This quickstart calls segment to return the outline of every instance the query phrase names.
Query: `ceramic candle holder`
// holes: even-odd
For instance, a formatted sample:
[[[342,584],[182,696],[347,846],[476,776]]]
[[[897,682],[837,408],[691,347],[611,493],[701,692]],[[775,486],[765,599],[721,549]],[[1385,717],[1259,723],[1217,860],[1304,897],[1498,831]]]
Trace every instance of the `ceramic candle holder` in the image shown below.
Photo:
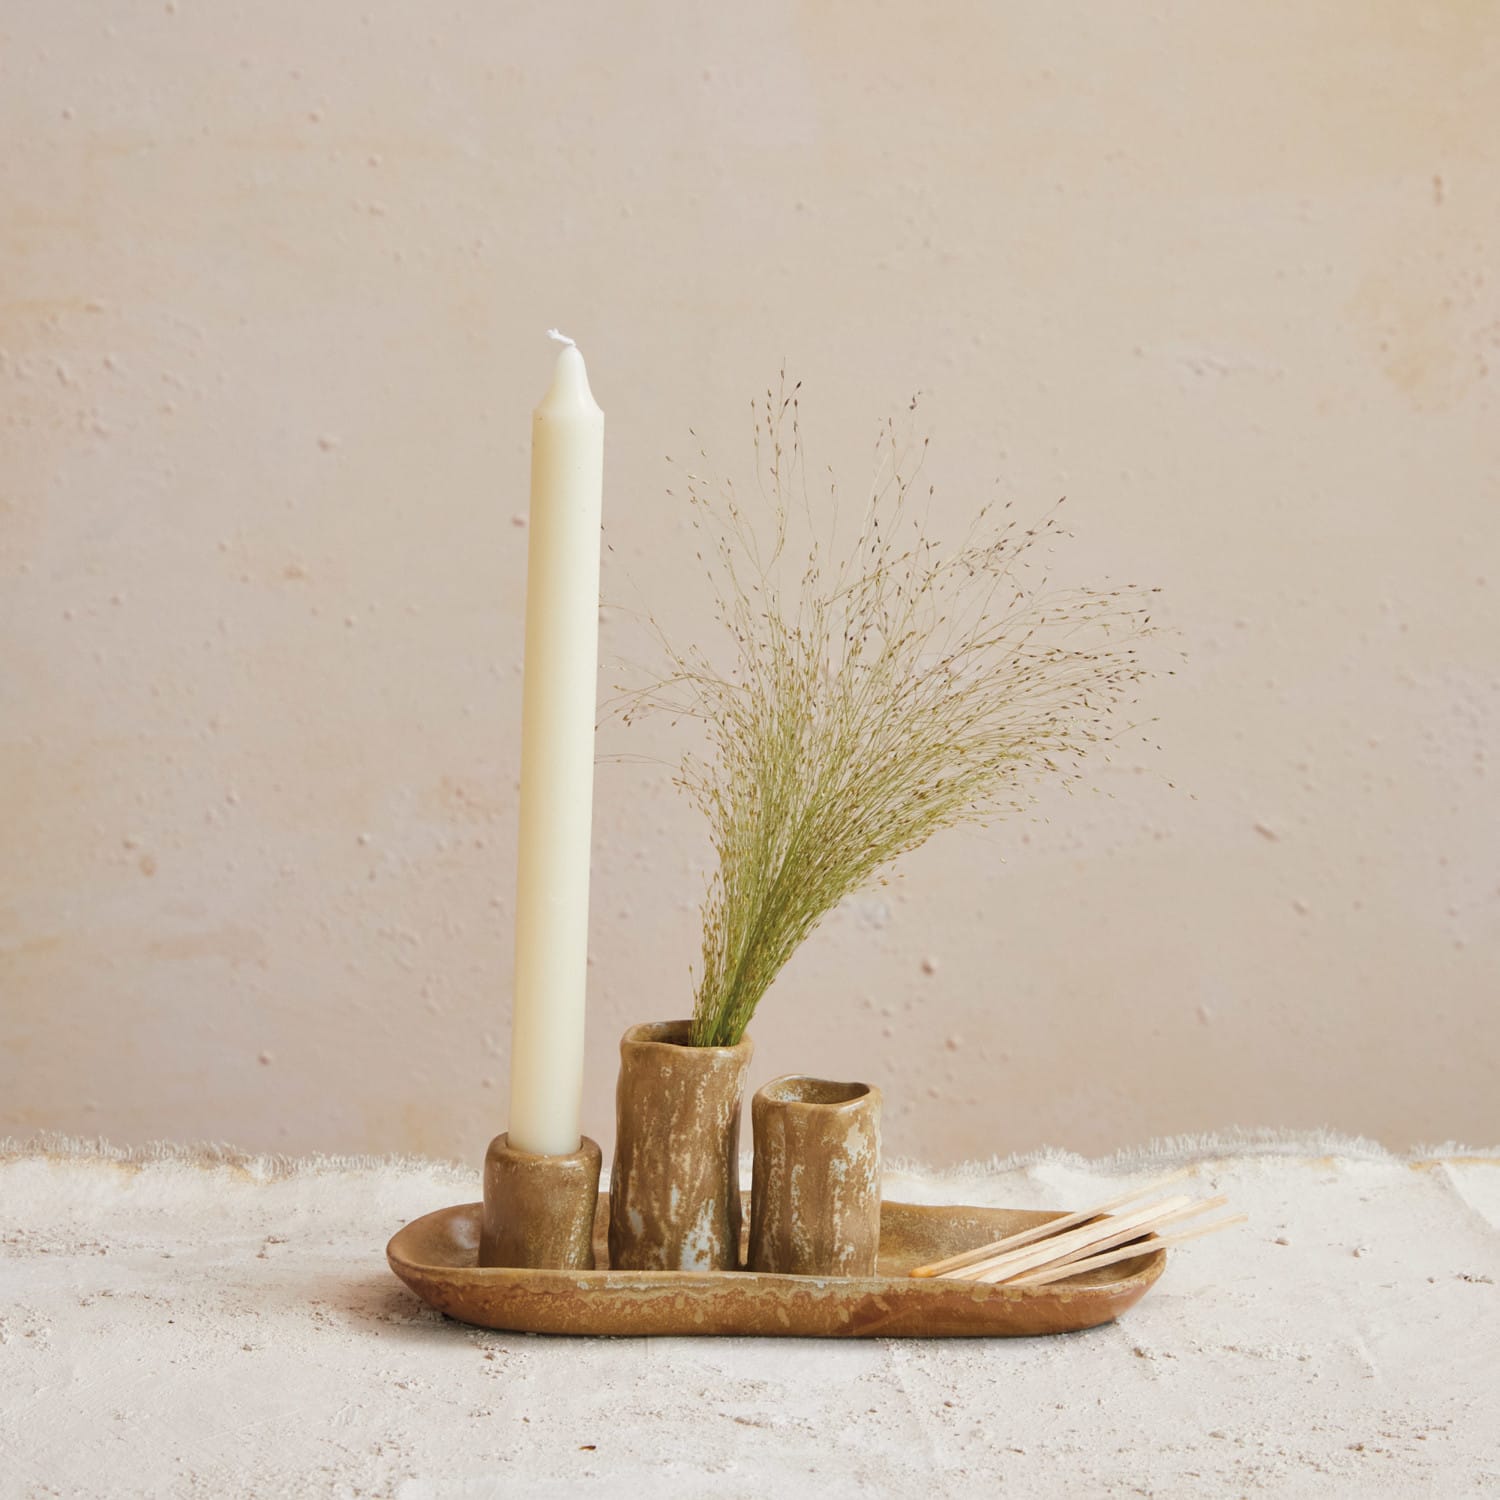
[[[874,1274],[880,1237],[881,1167],[881,1091],[864,1083],[841,1083],[792,1074],[761,1087],[752,1100],[754,1162],[748,1268],[752,1271],[805,1275],[866,1276]]]
[[[588,1270],[594,1268],[593,1233],[602,1160],[600,1146],[584,1136],[577,1151],[563,1156],[542,1156],[513,1147],[505,1133],[492,1140],[485,1157],[479,1265],[484,1267],[549,1268]]]

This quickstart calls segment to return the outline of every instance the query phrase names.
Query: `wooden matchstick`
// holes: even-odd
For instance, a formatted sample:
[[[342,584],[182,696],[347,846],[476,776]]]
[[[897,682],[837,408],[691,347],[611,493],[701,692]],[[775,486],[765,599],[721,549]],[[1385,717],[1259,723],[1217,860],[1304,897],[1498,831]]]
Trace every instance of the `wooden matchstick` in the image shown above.
[[[1052,1264],[1078,1251],[1103,1249],[1149,1232],[1163,1216],[1188,1206],[1191,1200],[1185,1196],[1175,1196],[1116,1215],[1109,1215],[1062,1236],[998,1256],[951,1274],[953,1278],[988,1282],[1007,1281],[1011,1276]]]
[[[1132,1189],[1089,1209],[1061,1216],[969,1251],[958,1253],[936,1262],[912,1269],[908,1274],[912,1277],[929,1277],[947,1274],[959,1268],[993,1257],[1001,1252],[1019,1248],[1056,1235],[1092,1220],[1115,1209],[1143,1198],[1183,1179],[1192,1171],[1192,1167],[1185,1167],[1170,1175],[1138,1188]]]
[[[1165,1211],[1133,1227],[1126,1227],[1028,1267],[1023,1271],[1001,1269],[1000,1274],[982,1277],[987,1282],[1008,1282],[1038,1270],[1081,1260],[1122,1244],[1159,1231],[1167,1226],[1226,1205],[1228,1200],[1224,1194],[1188,1203],[1183,1207],[1172,1209],[1166,1207],[1168,1200],[1160,1205]],[[1104,1229],[1109,1224],[1107,1219],[1095,1228]],[[959,1272],[959,1279],[971,1274]]]
[[[1154,1236],[1084,1259],[1035,1271],[1005,1284],[1012,1287],[1037,1286],[1079,1275],[1121,1261],[1143,1256],[1246,1222],[1248,1215],[1240,1213],[1201,1227],[1170,1236]]]

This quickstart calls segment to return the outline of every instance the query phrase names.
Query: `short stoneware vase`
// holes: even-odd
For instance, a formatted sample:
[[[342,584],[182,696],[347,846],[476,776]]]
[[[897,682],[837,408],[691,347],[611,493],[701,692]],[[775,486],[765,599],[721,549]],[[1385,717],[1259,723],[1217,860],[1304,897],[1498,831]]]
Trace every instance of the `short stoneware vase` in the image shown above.
[[[742,1225],[738,1158],[744,1079],[754,1046],[748,1037],[735,1046],[697,1047],[690,1044],[691,1023],[675,1021],[632,1026],[623,1036],[617,1094],[617,1136],[610,1181],[609,1246],[611,1268],[634,1270],[719,1271],[738,1270]]]
[[[599,1145],[583,1136],[576,1152],[558,1156],[538,1155],[512,1145],[506,1133],[491,1141],[484,1164],[481,1233],[478,1262],[481,1267],[586,1270],[594,1268],[593,1238],[602,1156]]]
[[[799,1275],[864,1276],[874,1275],[880,1235],[882,1095],[877,1088],[861,1083],[841,1083],[792,1074],[761,1087],[752,1100],[754,1159],[748,1270]]]

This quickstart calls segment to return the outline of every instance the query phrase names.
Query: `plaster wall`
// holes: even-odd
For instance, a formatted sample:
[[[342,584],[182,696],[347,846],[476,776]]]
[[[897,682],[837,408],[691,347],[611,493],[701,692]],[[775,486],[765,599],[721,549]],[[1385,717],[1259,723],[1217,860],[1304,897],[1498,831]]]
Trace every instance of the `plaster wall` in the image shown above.
[[[1500,956],[1500,16],[1490,4],[1310,3],[544,5],[49,0],[0,12],[0,1127],[477,1157],[505,1117],[529,412],[548,377],[552,323],[579,338],[608,421],[605,593],[690,630],[698,609],[689,533],[664,460],[703,443],[724,473],[746,473],[749,399],[785,366],[801,380],[811,454],[858,488],[877,419],[922,390],[938,533],[954,534],[997,491],[1040,513],[1065,492],[1076,537],[1058,563],[1072,577],[1155,583],[1187,659],[1149,691],[1150,737],[1100,772],[1101,797],[1044,797],[1034,817],[942,837],[904,865],[903,879],[838,911],[776,984],[756,1025],[755,1081],[796,1069],[881,1083],[889,1152],[939,1162],[1050,1143],[1086,1151],[1238,1123],[1347,1129],[1387,1141],[1495,1140]],[[598,772],[586,1129],[609,1145],[616,1039],[627,1023],[685,1012],[706,843],[660,765],[616,759]],[[666,730],[606,734],[604,753],[669,755]],[[627,609],[603,609],[605,659],[634,648]]]

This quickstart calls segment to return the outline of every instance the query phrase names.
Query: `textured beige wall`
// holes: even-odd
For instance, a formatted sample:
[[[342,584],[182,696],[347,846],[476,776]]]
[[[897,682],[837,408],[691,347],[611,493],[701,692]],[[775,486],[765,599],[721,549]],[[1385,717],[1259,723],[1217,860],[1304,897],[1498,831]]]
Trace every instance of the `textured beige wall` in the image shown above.
[[[870,1078],[887,1088],[889,1149],[937,1160],[1050,1143],[1087,1150],[1228,1124],[1331,1125],[1391,1141],[1499,1137],[1493,1083],[1500,1060],[1500,12],[1489,3],[1056,4],[649,6],[47,0],[0,11],[0,754],[5,820],[0,849],[0,1127],[228,1139],[252,1146],[478,1154],[505,1117],[528,419],[552,360],[540,331],[559,322],[582,341],[609,424],[606,589],[692,621],[691,550],[663,462],[695,424],[726,471],[747,458],[747,400],[786,361],[805,386],[813,453],[858,483],[875,419],[916,387],[926,392],[941,524],[953,531],[995,487],[1039,509],[1066,490],[1078,537],[1061,561],[1076,576],[1156,581],[1189,660],[1149,695],[1160,748],[1128,753],[1100,779],[1113,798],[1047,799],[1034,820],[944,837],[907,863],[903,881],[836,914],[774,988],[757,1025],[757,1080],[792,1068]],[[608,1141],[616,1038],[626,1022],[683,1012],[705,846],[659,767],[615,762],[598,775],[587,1129]],[[603,652],[625,649],[630,621],[604,611]],[[610,731],[608,751],[663,748]]]

